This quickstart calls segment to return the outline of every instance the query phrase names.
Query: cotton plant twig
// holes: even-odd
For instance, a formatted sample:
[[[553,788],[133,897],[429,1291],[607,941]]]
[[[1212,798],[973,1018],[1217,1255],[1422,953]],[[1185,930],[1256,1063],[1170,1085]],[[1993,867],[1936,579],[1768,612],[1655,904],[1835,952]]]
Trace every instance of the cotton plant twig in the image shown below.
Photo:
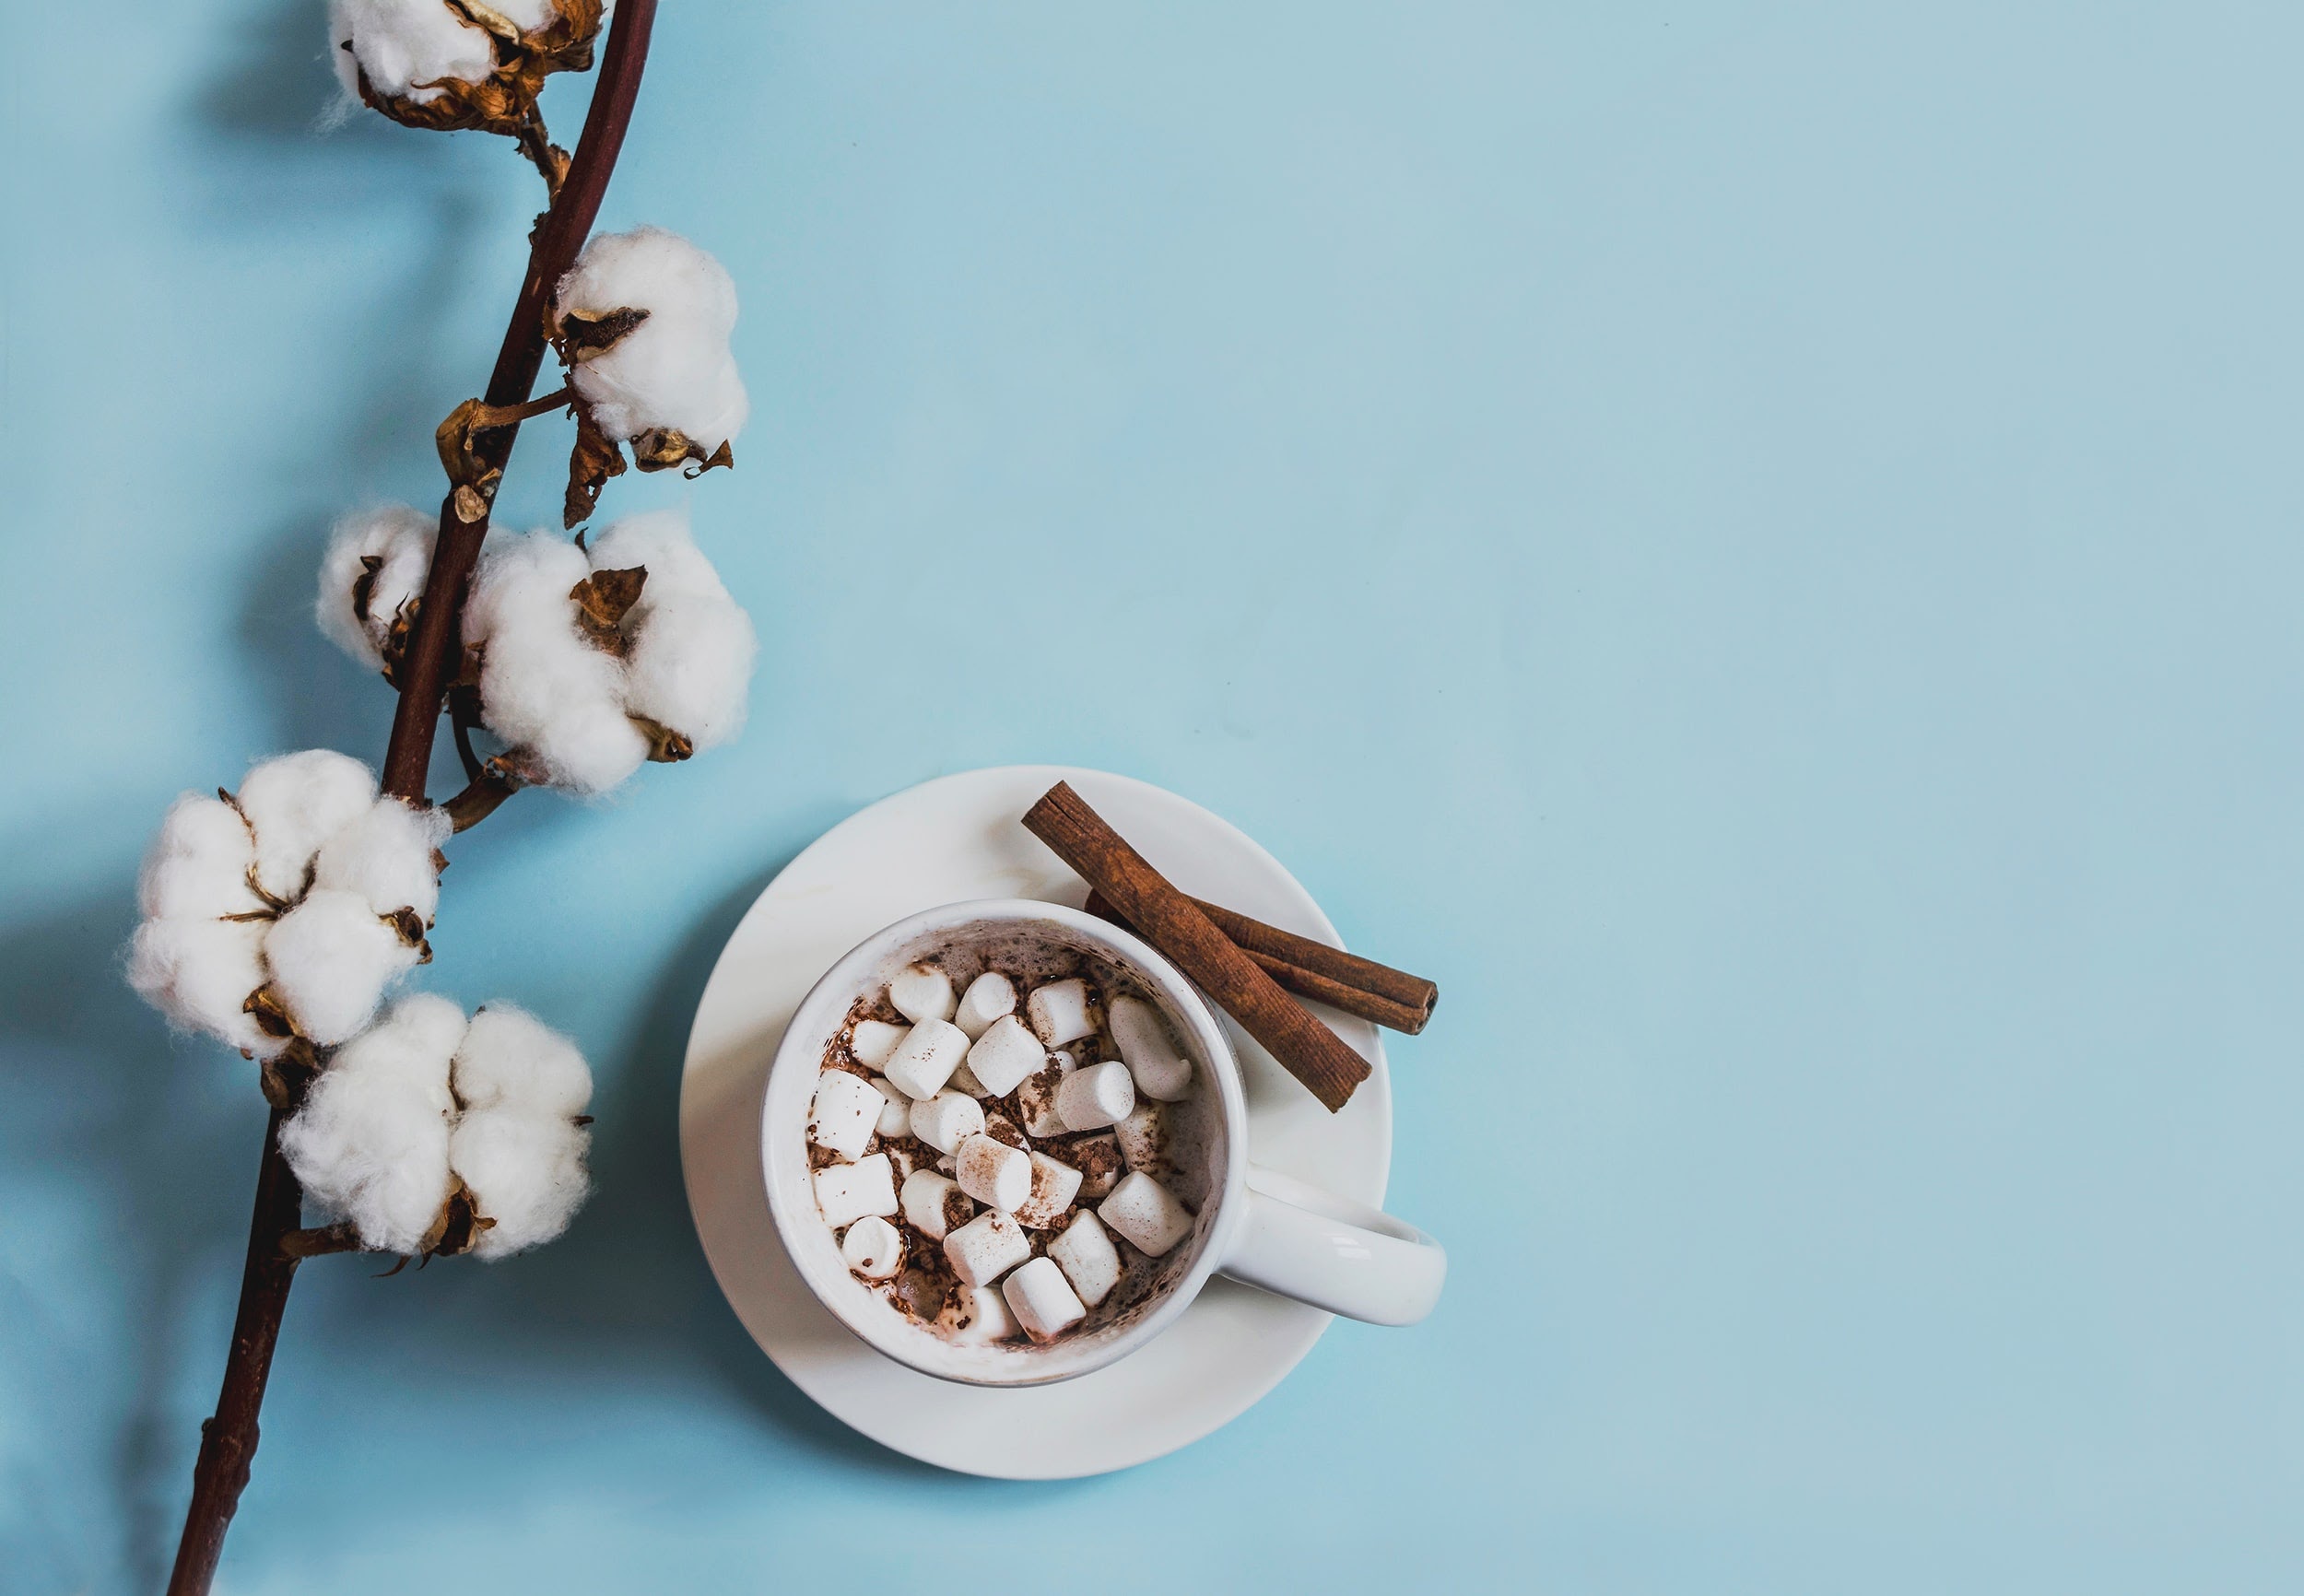
[[[339,1250],[301,1226],[302,1191],[281,1149],[280,1132],[312,1079],[307,1069],[279,1074],[282,1098],[270,1107],[233,1335],[216,1412],[204,1423],[191,1499],[169,1588],[171,1596],[206,1596],[258,1443],[258,1417],[290,1288],[300,1258]],[[529,263],[483,402],[499,413],[526,405],[547,346],[547,311],[552,288],[570,267],[591,230],[626,136],[646,62],[657,0],[623,0],[614,18],[582,137],[534,237]],[[488,508],[452,492],[442,506],[437,550],[395,678],[400,694],[384,768],[382,792],[420,805],[452,661],[458,660],[460,611],[488,519]],[[520,425],[517,417],[490,425],[472,443],[475,463],[500,476]]]

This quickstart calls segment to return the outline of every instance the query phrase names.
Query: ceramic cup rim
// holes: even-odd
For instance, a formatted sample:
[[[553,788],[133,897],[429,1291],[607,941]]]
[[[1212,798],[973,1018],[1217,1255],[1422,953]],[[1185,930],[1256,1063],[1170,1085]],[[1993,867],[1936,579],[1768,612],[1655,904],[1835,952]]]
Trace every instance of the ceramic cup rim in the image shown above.
[[[1245,1213],[1247,1111],[1236,1055],[1223,1027],[1200,994],[1167,959],[1131,933],[1068,906],[1022,898],[986,898],[943,904],[908,916],[865,937],[821,975],[796,1008],[770,1066],[760,1110],[760,1166],[770,1214],[785,1250],[809,1289],[846,1329],[883,1355],[935,1378],[987,1388],[1032,1387],[1075,1378],[1115,1362],[1156,1337],[1183,1313],[1229,1251]],[[954,936],[982,924],[1052,925],[1060,945],[1098,955],[1139,977],[1175,1025],[1217,1090],[1223,1146],[1196,1228],[1198,1253],[1150,1308],[1119,1332],[1059,1341],[1047,1346],[959,1346],[910,1323],[847,1270],[816,1206],[805,1152],[805,1121],[827,1044],[872,976],[898,951],[933,935]]]

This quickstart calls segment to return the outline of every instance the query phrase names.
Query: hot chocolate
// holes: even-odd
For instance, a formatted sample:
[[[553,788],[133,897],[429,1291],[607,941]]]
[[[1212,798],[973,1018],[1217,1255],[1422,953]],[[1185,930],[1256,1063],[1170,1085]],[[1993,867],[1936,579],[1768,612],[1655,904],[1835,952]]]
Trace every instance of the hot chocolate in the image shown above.
[[[1186,1265],[1196,1215],[1208,1200],[1215,1092],[1160,1007],[1125,973],[1079,951],[1021,938],[953,949],[904,967],[878,992],[858,1000],[825,1048],[807,1131],[817,1206],[852,1274],[874,1286],[893,1309],[955,1344],[1046,1343],[1115,1322],[1153,1300]]]

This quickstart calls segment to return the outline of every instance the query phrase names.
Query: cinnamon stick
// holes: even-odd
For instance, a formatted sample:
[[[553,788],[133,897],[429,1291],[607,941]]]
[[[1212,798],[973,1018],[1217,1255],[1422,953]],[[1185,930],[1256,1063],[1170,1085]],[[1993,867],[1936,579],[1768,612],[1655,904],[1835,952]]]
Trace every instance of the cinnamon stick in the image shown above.
[[[1331,1030],[1304,1011],[1192,900],[1169,882],[1066,784],[1059,781],[1025,815],[1023,824],[1105,898],[1144,939],[1172,961],[1235,1019],[1332,1112],[1341,1109],[1371,1069]]]
[[[1195,897],[1190,900],[1253,962],[1285,990],[1405,1034],[1418,1034],[1428,1021],[1439,996],[1434,983],[1272,925]],[[1091,891],[1085,911],[1126,926],[1126,919],[1099,893]]]

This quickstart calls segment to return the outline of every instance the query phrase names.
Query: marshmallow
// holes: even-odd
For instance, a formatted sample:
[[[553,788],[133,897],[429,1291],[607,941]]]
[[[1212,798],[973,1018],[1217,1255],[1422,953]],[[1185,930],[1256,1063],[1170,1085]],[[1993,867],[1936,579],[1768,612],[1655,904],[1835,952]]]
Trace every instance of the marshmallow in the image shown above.
[[[849,1050],[858,1062],[876,1071],[882,1069],[907,1033],[907,1027],[874,1019],[857,1021],[852,1028]]]
[[[815,1095],[808,1129],[809,1139],[837,1154],[842,1160],[852,1162],[862,1155],[880,1120],[885,1100],[870,1081],[843,1070],[824,1070]]]
[[[1014,1012],[1017,1001],[1014,984],[1002,973],[988,970],[975,979],[962,995],[953,1017],[956,1024],[972,1039],[981,1037],[994,1021]]]
[[[1108,1004],[1108,1022],[1111,1033],[1141,1096],[1170,1101],[1182,1098],[1191,1088],[1193,1071],[1191,1061],[1181,1051],[1160,1013],[1150,1003],[1136,997],[1120,996]]]
[[[905,1095],[915,1099],[934,1097],[944,1087],[970,1046],[965,1034],[944,1019],[930,1017],[917,1022],[890,1056],[882,1073]]]
[[[1062,1269],[1047,1257],[1031,1259],[1006,1279],[1001,1289],[1006,1303],[1028,1333],[1036,1341],[1049,1341],[1085,1317],[1087,1309],[1068,1282]]]
[[[1082,1171],[1037,1151],[1029,1154],[1030,1179],[1029,1196],[1012,1211],[1018,1223],[1029,1228],[1042,1229],[1052,1226],[1071,1205],[1082,1184]]]
[[[1029,1256],[1029,1244],[1021,1227],[1005,1213],[994,1211],[982,1214],[944,1238],[945,1253],[963,1285],[974,1286],[988,1285],[1011,1268]]]
[[[970,1196],[1003,1213],[1013,1213],[1029,1198],[1033,1185],[1033,1166],[1029,1154],[980,1132],[962,1140],[955,1154],[955,1177],[960,1189]]]
[[[1054,1049],[1089,1035],[1096,1029],[1089,1010],[1089,990],[1086,980],[1076,978],[1049,983],[1033,990],[1027,1001],[1027,1013],[1033,1029],[1045,1045]]]
[[[1122,1172],[1122,1156],[1115,1134],[1104,1133],[1078,1137],[1064,1145],[1065,1157],[1082,1172],[1082,1182],[1078,1194],[1080,1201],[1096,1202],[1108,1194],[1117,1183]]]
[[[943,1239],[950,1230],[966,1222],[974,1214],[974,1203],[950,1179],[924,1168],[908,1176],[899,1193],[902,1214],[906,1222],[933,1239]]]
[[[1122,1156],[1130,1169],[1152,1174],[1169,1168],[1166,1115],[1158,1102],[1142,1102],[1112,1128]]]
[[[851,1225],[841,1240],[842,1256],[852,1272],[867,1279],[881,1280],[893,1276],[901,1263],[905,1250],[901,1234],[885,1217],[866,1216]]]
[[[989,1095],[965,1059],[955,1069],[948,1084],[951,1087],[974,1097],[981,1097]]]
[[[1142,1172],[1130,1172],[1095,1211],[1106,1225],[1149,1256],[1161,1257],[1193,1228],[1193,1215],[1163,1187]]]
[[[1076,1132],[1094,1130],[1115,1124],[1128,1116],[1137,1101],[1133,1079],[1125,1062],[1111,1061],[1086,1068],[1063,1077],[1056,1088],[1055,1107],[1067,1131]]]
[[[1071,1074],[1074,1066],[1068,1054],[1059,1052],[1047,1055],[1045,1066],[1037,1074],[1029,1077],[1017,1087],[1017,1100],[1024,1117],[1024,1129],[1030,1137],[1048,1137],[1064,1134],[1067,1129],[1056,1109],[1055,1098],[1060,1082]]]
[[[909,1114],[911,1135],[941,1153],[953,1154],[967,1138],[983,1132],[985,1125],[983,1111],[975,1099],[961,1093],[948,1090],[913,1101]]]
[[[1031,1151],[1029,1140],[1013,1120],[994,1109],[986,1110],[983,1133],[1006,1144],[1028,1152]]]
[[[987,1095],[1007,1097],[1027,1077],[1044,1068],[1049,1057],[1034,1036],[1012,1014],[990,1022],[969,1050],[967,1063]]]
[[[1018,1327],[998,1288],[990,1285],[962,1286],[954,1293],[938,1316],[938,1323],[952,1342],[958,1344],[982,1344],[1005,1340],[1017,1334]]]
[[[916,1025],[930,1018],[948,1023],[956,1010],[956,1000],[949,976],[936,964],[923,962],[910,965],[889,982],[888,998],[897,1009]]]
[[[1118,1284],[1122,1266],[1118,1251],[1105,1228],[1093,1212],[1084,1210],[1048,1247],[1046,1256],[1057,1262],[1083,1303],[1090,1308],[1099,1305]]]
[[[871,1084],[884,1100],[875,1129],[885,1138],[908,1134],[911,1100],[883,1078],[875,1077]]]
[[[882,1153],[890,1159],[893,1179],[900,1185],[915,1170],[924,1167],[925,1160],[913,1152],[913,1144],[899,1143],[884,1146]]]
[[[891,1165],[886,1154],[875,1154],[851,1164],[830,1166],[816,1171],[814,1182],[816,1195],[826,1222],[838,1230],[864,1216],[889,1216],[899,1211]]]

